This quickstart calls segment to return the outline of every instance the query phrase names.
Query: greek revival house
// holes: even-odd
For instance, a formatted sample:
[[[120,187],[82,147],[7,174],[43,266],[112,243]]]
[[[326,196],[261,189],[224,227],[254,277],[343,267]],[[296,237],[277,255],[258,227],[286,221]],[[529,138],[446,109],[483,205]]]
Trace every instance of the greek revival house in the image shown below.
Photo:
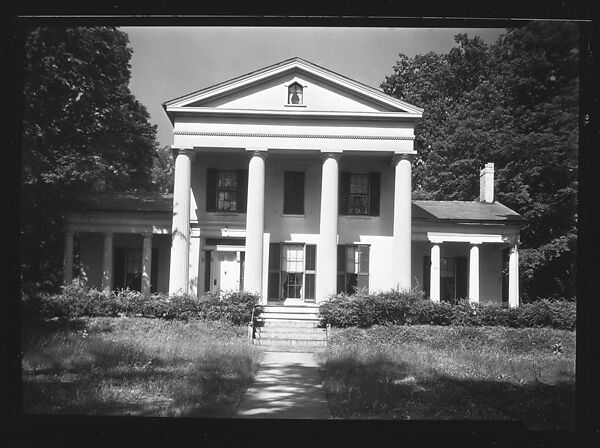
[[[411,201],[411,166],[415,153],[413,145],[415,124],[423,110],[300,58],[294,58],[163,103],[164,109],[173,124],[175,168],[174,195],[142,194],[98,195],[83,197],[66,213],[65,282],[72,282],[74,246],[82,267],[81,280],[104,290],[123,288],[198,295],[215,290],[245,290],[259,293],[264,304],[296,305],[318,302],[337,292],[353,292],[357,287],[373,291],[421,286],[432,301],[469,297],[471,301],[519,303],[518,245],[521,216],[494,200],[494,168],[491,162],[481,169],[480,196],[472,201]]]

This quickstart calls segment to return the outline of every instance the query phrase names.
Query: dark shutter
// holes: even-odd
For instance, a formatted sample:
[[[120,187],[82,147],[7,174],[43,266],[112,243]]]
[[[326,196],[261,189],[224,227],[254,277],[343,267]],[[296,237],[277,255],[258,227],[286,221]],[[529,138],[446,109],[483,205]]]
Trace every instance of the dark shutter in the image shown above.
[[[215,169],[207,169],[207,175],[206,198],[206,212],[217,212],[217,197],[218,171]]]
[[[422,278],[423,285],[423,289],[426,297],[430,297],[430,283],[431,261],[431,257],[429,256],[424,256],[423,259],[423,280]]]
[[[304,172],[284,172],[284,201],[283,214],[304,214]]]
[[[244,290],[245,260],[245,252],[241,250],[240,255],[240,275],[239,290],[242,291]]]
[[[337,248],[337,294],[346,292],[345,284],[346,260],[346,245],[338,245]]]
[[[157,247],[152,249],[151,258],[151,293],[157,293],[158,277],[158,251]]]
[[[241,213],[246,213],[247,209],[247,202],[248,180],[248,170],[237,170],[237,211]]]
[[[114,249],[113,270],[113,289],[123,289],[125,284],[125,253],[126,249],[122,247],[117,247]]]
[[[467,298],[468,294],[467,290],[468,280],[467,268],[468,258],[466,257],[456,257],[456,269],[455,273],[456,275],[456,298]]]
[[[316,267],[316,245],[311,245],[307,244],[306,247],[306,263],[305,261],[306,267],[304,268],[308,271],[314,271]]]
[[[357,285],[359,289],[365,288],[368,292],[369,284],[369,269],[370,247],[365,245],[366,246],[358,246],[358,250],[360,251],[359,262],[359,269],[358,280]]]
[[[269,263],[268,286],[268,299],[275,300],[280,300],[280,276],[281,254],[281,243],[270,243],[269,248]]]
[[[350,172],[341,172],[339,179],[339,215],[347,215],[349,207],[350,181]]]
[[[205,272],[204,283],[204,291],[206,292],[210,291],[210,285],[211,263],[211,251],[205,251],[205,261],[204,269],[205,267],[204,274]]]
[[[307,273],[305,278],[305,301],[308,302],[315,302],[315,274],[311,274]]]
[[[369,216],[380,216],[380,173],[371,173],[369,179]]]

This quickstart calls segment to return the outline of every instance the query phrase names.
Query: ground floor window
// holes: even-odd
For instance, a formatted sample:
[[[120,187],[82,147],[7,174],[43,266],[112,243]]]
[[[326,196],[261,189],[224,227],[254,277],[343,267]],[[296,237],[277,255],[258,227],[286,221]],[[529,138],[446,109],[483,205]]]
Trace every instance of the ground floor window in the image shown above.
[[[301,299],[309,302],[315,300],[315,270],[316,246],[302,243],[270,243],[269,266],[268,295],[269,300]]]
[[[114,251],[113,269],[114,289],[128,289],[136,291],[141,291],[141,283],[143,270],[142,249],[132,248],[116,247]],[[157,292],[158,256],[158,249],[152,249],[151,276],[151,292]]]
[[[368,291],[369,285],[369,265],[370,247],[367,245],[338,245],[337,256],[337,293],[354,294],[357,290],[364,289]]]
[[[468,286],[468,274],[467,269],[468,257],[440,257],[440,300],[444,301],[453,302],[462,298],[466,298],[468,294],[467,290]],[[428,298],[430,295],[431,256],[425,256],[423,260],[423,282],[425,294]]]

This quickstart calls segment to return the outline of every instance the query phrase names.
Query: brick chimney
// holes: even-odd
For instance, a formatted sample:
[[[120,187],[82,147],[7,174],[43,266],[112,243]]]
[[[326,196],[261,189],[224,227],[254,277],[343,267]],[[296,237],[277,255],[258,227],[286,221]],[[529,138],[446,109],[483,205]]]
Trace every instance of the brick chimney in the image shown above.
[[[489,203],[494,203],[494,163],[486,163],[485,167],[481,169],[480,174],[480,202]]]

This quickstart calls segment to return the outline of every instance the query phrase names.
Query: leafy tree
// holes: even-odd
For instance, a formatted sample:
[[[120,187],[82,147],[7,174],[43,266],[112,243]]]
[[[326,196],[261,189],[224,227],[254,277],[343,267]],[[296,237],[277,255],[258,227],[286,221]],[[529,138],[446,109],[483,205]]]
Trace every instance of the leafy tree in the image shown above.
[[[173,193],[174,167],[174,159],[170,148],[168,145],[161,148],[157,148],[153,162],[152,168],[150,173],[151,177],[151,182],[154,190],[161,193]]]
[[[412,58],[401,55],[393,73],[381,85],[384,91],[425,108],[423,118],[415,128],[415,148],[419,154],[414,165],[415,198],[446,200],[472,200],[478,196],[479,167],[492,160],[496,168],[497,199],[523,215],[527,220],[521,234],[522,247],[520,261],[525,297],[557,295],[573,296],[575,292],[575,267],[577,180],[578,32],[573,24],[553,22],[536,22],[509,31],[488,47],[477,37],[455,36],[456,45],[448,54],[429,54]]]
[[[31,29],[24,42],[24,67],[22,160],[21,255],[22,279],[23,283],[42,282],[49,287],[60,283],[63,236],[61,212],[76,193],[88,192],[151,189],[150,174],[155,146],[156,128],[148,122],[149,115],[144,106],[135,99],[129,89],[131,51],[126,34],[112,27],[76,28],[48,28]]]

